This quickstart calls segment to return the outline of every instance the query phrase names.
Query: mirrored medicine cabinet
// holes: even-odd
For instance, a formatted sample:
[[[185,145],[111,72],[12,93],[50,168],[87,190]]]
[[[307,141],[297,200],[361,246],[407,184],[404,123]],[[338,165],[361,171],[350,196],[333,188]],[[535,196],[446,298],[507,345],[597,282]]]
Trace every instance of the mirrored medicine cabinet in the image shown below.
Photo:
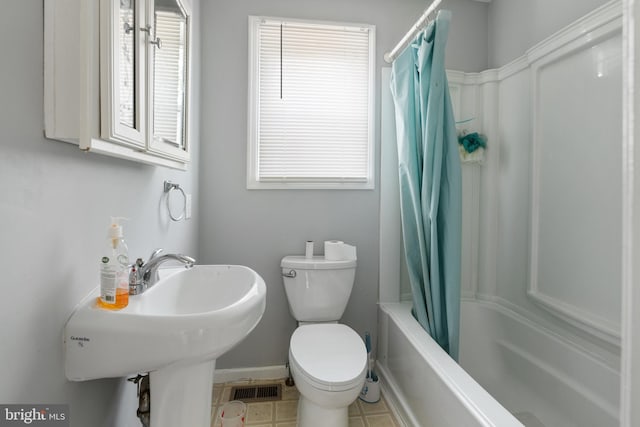
[[[151,164],[185,170],[189,161],[189,122],[191,6],[188,0],[46,0],[45,5],[45,132],[47,137],[77,144],[81,149]]]

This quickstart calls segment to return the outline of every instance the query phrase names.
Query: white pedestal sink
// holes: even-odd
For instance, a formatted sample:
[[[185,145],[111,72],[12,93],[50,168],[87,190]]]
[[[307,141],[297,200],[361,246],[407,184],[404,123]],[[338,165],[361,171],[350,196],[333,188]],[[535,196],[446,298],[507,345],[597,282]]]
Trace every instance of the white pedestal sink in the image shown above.
[[[79,381],[110,377],[120,377],[149,372],[151,392],[151,427],[174,427],[178,425],[194,427],[210,427],[211,397],[215,359],[243,340],[261,319],[265,308],[266,287],[262,278],[248,267],[225,265],[197,265],[189,269],[177,268],[160,270],[160,281],[141,295],[130,296],[129,305],[120,311],[110,311],[97,308],[95,303],[99,290],[95,290],[80,303],[66,324],[64,334],[65,372],[68,380]]]

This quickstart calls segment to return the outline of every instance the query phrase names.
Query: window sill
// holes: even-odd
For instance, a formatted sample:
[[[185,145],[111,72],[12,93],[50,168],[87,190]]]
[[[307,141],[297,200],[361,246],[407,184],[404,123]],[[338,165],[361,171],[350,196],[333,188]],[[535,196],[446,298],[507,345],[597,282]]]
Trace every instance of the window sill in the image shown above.
[[[263,182],[251,180],[247,182],[247,190],[280,190],[284,189],[289,190],[375,190],[375,185],[373,180],[365,182],[295,182],[277,181]]]

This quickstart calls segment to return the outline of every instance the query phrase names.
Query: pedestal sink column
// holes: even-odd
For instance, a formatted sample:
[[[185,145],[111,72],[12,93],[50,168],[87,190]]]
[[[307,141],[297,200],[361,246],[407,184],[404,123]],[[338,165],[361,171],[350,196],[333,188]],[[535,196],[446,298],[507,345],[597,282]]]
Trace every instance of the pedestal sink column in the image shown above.
[[[209,427],[211,423],[211,410],[213,379],[215,360],[193,365],[171,366],[155,371],[150,372],[151,422],[151,427],[174,427],[178,426],[201,427]]]

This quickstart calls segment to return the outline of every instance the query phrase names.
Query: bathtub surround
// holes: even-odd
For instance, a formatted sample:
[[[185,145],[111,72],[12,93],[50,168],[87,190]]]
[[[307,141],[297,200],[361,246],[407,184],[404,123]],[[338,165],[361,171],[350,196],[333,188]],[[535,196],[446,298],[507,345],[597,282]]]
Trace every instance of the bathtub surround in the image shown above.
[[[620,7],[614,2],[579,21],[500,69],[474,73],[448,72],[456,117],[474,117],[468,128],[488,134],[489,146],[482,166],[464,164],[463,169],[463,228],[462,297],[498,299],[512,309],[576,335],[586,346],[603,349],[608,355],[619,352],[619,320],[620,288],[594,285],[580,292],[563,264],[555,271],[549,271],[550,261],[541,266],[544,275],[563,274],[568,278],[555,290],[544,284],[533,287],[529,269],[531,252],[543,249],[532,242],[549,238],[547,234],[533,234],[529,227],[541,202],[549,207],[548,190],[538,189],[538,197],[531,194],[531,175],[540,177],[546,174],[546,164],[532,160],[532,147],[540,145],[540,137],[551,130],[542,120],[545,116],[535,115],[530,105],[536,105],[538,111],[554,107],[555,101],[549,98],[550,93],[565,91],[565,99],[573,96],[565,87],[547,88],[550,74],[571,70],[576,60],[584,60],[593,65],[593,76],[598,85],[608,84],[613,88],[619,87],[620,69]],[[605,190],[617,186],[620,180],[616,175],[620,147],[605,142],[609,152],[596,167],[613,172],[593,181],[595,191],[601,191],[611,198],[611,202],[588,209],[599,209],[599,220],[589,232],[581,231],[585,238],[597,232],[619,237],[620,200],[618,192]],[[602,109],[603,118],[596,119],[600,126],[606,128],[606,141],[620,140],[620,130],[616,119],[620,114],[620,93],[610,88],[607,102],[610,108],[592,102],[595,110],[576,111],[576,120],[580,121]],[[601,267],[611,271],[609,283],[620,283],[619,274],[614,271],[619,259],[619,247],[608,237],[597,239],[607,249],[605,256],[600,257]],[[556,178],[566,187],[581,175],[574,172],[563,179],[562,171],[556,171]],[[583,27],[592,29],[595,41],[579,38]],[[608,73],[597,71],[603,62],[596,55],[606,55]],[[585,75],[570,74],[570,81],[585,80],[592,75],[585,71]],[[532,95],[530,90],[533,77],[542,92]],[[545,305],[545,295],[550,295],[560,303]],[[549,212],[539,211],[539,221],[549,218]],[[577,187],[569,187],[565,194],[575,194]],[[576,163],[581,167],[589,160],[588,156]],[[542,189],[551,185],[546,182],[535,184]],[[559,64],[556,69],[548,69],[546,64]],[[554,110],[554,117],[562,117],[564,113]],[[577,310],[565,310],[566,305],[576,306]],[[561,288],[566,295],[556,294]],[[571,230],[575,223],[564,227]],[[580,246],[590,246],[586,240]]]
[[[477,285],[466,289],[484,299],[497,299],[514,310],[565,332],[567,339],[573,337],[614,365],[619,364],[620,284],[619,267],[621,202],[620,197],[620,134],[621,82],[620,78],[621,20],[620,3],[610,2],[527,51],[524,55],[498,70],[481,73],[478,87],[495,99],[494,110],[482,109],[484,120],[494,123],[486,128],[489,140],[498,142],[500,150],[489,150],[480,183],[480,242],[478,248],[480,266]],[[581,276],[584,259],[598,259],[599,269],[609,272],[608,276],[593,283]],[[590,144],[578,144],[580,156],[563,156],[576,142],[585,140],[580,132],[588,131],[588,124],[594,122],[604,133],[588,132]],[[565,236],[562,255],[552,251],[551,241],[559,236]],[[586,173],[593,179],[586,198],[581,179]],[[599,95],[597,102],[589,102],[585,97],[598,92],[607,86],[606,95]],[[589,214],[574,218],[568,214],[578,206]],[[581,171],[594,158],[596,170]],[[565,158],[563,166],[552,163],[557,158]],[[601,68],[604,63],[597,55],[606,57],[607,71]],[[586,27],[593,39],[581,37]],[[549,140],[562,141],[553,147],[549,146]],[[589,94],[581,94],[589,86]],[[557,216],[560,210],[567,216]],[[575,205],[566,205],[570,199]]]
[[[448,73],[457,118],[476,117],[467,127],[486,134],[489,140],[484,165],[463,165],[463,258],[462,265],[463,319],[462,365],[489,391],[522,419],[536,417],[547,426],[617,426],[618,420],[620,369],[619,290],[620,208],[620,97],[621,2],[611,2],[586,15],[499,69],[475,73]],[[557,188],[568,187],[559,201],[581,200],[581,186],[570,186],[582,173],[556,171],[548,159],[562,155],[574,136],[594,122],[606,133],[604,138],[592,132],[588,143],[579,145],[580,157],[565,159],[567,171],[584,166],[592,156],[605,176],[594,180],[589,189],[593,199],[610,201],[586,209],[591,215],[561,226],[564,215],[553,215],[549,199]],[[557,235],[564,235],[565,252],[608,248],[605,256],[586,256],[611,272],[610,277],[584,287],[581,276],[568,274],[572,269],[579,273],[589,266],[574,265],[573,253],[555,254],[555,263],[543,258],[552,252],[546,242]],[[394,244],[389,240],[397,228],[384,204],[398,196],[382,194],[381,217],[386,220],[381,231],[381,276],[394,280],[387,260],[394,256],[384,249]],[[488,322],[465,313],[478,306],[491,307],[502,320]],[[381,295],[395,302],[407,287],[397,289],[395,282],[381,282]],[[597,102],[579,102],[573,107],[566,104],[596,93],[604,87],[609,87]],[[588,218],[599,220],[575,237],[568,236]],[[503,364],[492,366],[481,361],[483,352]],[[572,123],[563,138],[555,134],[565,128],[549,123]],[[542,180],[547,173],[555,177],[554,186]],[[467,339],[477,335],[487,336],[487,343]],[[528,228],[537,215],[539,227]],[[536,253],[540,257],[537,264],[528,258]],[[396,282],[403,273],[394,266]],[[596,154],[601,147],[609,151],[603,156]],[[394,162],[383,158],[383,169]],[[574,119],[584,122],[579,130]],[[404,391],[413,394],[417,391],[409,387]],[[565,279],[552,281],[559,273]],[[549,140],[558,141],[551,150]],[[573,362],[564,366],[565,357]],[[475,330],[477,324],[488,325]],[[589,94],[581,94],[587,86]],[[388,286],[398,292],[384,290]],[[596,141],[599,147],[589,148]],[[497,380],[509,376],[509,381]]]
[[[434,21],[418,36],[413,44],[398,56],[392,64],[391,85],[395,108],[401,213],[404,249],[410,280],[414,315],[423,328],[457,361],[458,356],[460,291],[461,197],[461,175],[455,124],[444,66],[444,56],[451,15],[449,11],[441,10]]]

